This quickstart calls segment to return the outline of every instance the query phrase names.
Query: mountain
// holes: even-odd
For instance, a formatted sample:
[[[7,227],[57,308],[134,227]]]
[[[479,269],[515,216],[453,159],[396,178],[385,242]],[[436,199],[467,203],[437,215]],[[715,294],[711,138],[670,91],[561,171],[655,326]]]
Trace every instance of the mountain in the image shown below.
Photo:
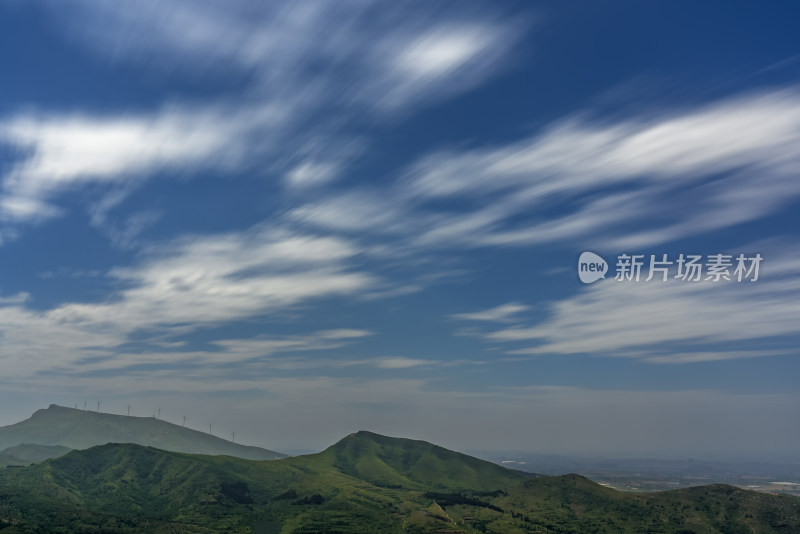
[[[225,456],[205,456],[171,452],[130,444],[109,444],[78,451],[28,467],[0,471],[0,529],[4,533],[41,532],[182,532],[293,533],[447,533],[512,532],[625,534],[658,533],[689,534],[732,533],[787,534],[800,532],[800,498],[754,493],[722,484],[660,493],[632,494],[605,488],[577,475],[529,478],[505,468],[423,442],[360,432],[348,436],[321,453],[271,461],[251,461]]]
[[[0,468],[8,466],[22,466],[40,462],[45,460],[62,456],[70,451],[70,448],[57,445],[52,446],[48,445],[22,444],[16,446],[10,447],[4,450],[0,451]]]
[[[400,488],[469,488],[475,490],[496,489],[517,481],[517,474],[501,466],[422,441],[400,438],[392,438],[365,431],[361,431],[348,436],[321,453],[319,458],[344,473],[378,486]]]
[[[211,455],[228,455],[250,460],[269,460],[286,457],[279,453],[257,447],[241,445],[201,432],[183,427],[151,417],[137,417],[107,414],[52,405],[46,409],[38,410],[27,420],[0,428],[0,450],[24,444],[59,446],[75,449],[83,449],[108,443],[132,443],[171,451]]]

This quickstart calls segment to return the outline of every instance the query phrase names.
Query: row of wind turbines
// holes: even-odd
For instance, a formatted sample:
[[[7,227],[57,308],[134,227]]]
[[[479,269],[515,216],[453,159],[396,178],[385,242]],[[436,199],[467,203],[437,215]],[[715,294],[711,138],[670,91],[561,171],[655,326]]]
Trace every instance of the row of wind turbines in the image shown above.
[[[157,408],[152,417],[157,420],[161,420],[161,408]],[[182,426],[186,428],[186,422],[189,416],[183,415],[183,421]],[[131,405],[127,405],[127,416],[130,417],[131,415]],[[209,422],[209,429],[208,433],[213,436],[212,430],[213,428],[213,424]],[[101,413],[100,408],[101,404],[99,400],[97,403],[97,413]],[[235,443],[235,432],[231,431],[231,437],[232,435],[231,441]],[[87,401],[84,401],[83,411],[87,411]],[[78,409],[78,405],[76,403],[73,408]]]

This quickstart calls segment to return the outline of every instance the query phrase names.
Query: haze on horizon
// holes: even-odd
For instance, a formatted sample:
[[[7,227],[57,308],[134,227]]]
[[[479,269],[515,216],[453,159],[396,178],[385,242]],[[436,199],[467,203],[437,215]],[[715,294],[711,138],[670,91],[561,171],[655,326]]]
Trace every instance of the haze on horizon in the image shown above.
[[[187,0],[112,2],[35,0],[0,4],[0,378],[0,426],[14,423],[51,404],[122,414],[153,416],[206,431],[277,451],[320,450],[357,429],[424,440],[461,451],[500,450],[609,456],[781,459],[799,462],[800,220],[800,57],[795,26],[800,7],[790,1],[765,6],[722,3],[545,2],[278,2]],[[758,280],[676,280],[680,254],[730,257],[762,258]],[[607,278],[585,285],[578,279],[578,257],[588,250],[609,263]],[[641,255],[645,264],[641,281],[615,281],[613,269],[622,254]],[[650,256],[673,260],[667,281],[645,280]]]

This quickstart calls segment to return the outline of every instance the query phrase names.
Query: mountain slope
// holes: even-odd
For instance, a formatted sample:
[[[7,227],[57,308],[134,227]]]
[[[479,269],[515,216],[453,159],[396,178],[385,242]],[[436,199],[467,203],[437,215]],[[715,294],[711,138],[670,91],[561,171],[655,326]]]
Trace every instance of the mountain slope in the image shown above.
[[[7,466],[22,466],[40,462],[45,460],[62,456],[70,451],[70,448],[57,445],[52,446],[48,445],[23,444],[7,448],[7,449],[0,451],[0,468]]]
[[[317,454],[271,461],[251,461],[225,456],[204,456],[170,452],[129,444],[111,444],[78,451],[25,468],[0,471],[0,529],[3,533],[32,532],[150,532],[371,533],[445,533],[511,532],[624,534],[629,533],[719,534],[728,533],[788,534],[800,532],[800,499],[756,493],[721,485],[647,494],[629,494],[606,488],[577,475],[531,479],[501,467],[426,443],[358,432]]]
[[[423,441],[388,437],[361,430],[341,440],[321,453],[320,457],[344,473],[379,486],[402,488],[467,488],[475,490],[489,489],[494,490],[519,482],[520,475],[498,465],[440,447]]]
[[[23,444],[57,445],[75,449],[83,449],[108,443],[132,443],[179,452],[214,455],[226,455],[255,460],[269,460],[286,457],[279,453],[257,447],[240,445],[220,438],[150,417],[134,417],[92,412],[52,405],[45,410],[38,410],[27,420],[0,428],[0,450]]]

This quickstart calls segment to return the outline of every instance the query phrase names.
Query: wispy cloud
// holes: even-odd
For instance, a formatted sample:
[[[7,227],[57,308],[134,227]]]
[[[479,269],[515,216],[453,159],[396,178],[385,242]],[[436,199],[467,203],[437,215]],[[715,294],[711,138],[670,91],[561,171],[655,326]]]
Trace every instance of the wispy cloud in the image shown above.
[[[63,306],[52,313],[80,320],[95,321],[112,320],[132,326],[147,327],[186,323],[195,325],[235,319],[286,307],[313,297],[353,293],[369,288],[374,280],[372,276],[349,269],[346,263],[359,252],[351,243],[335,238],[292,234],[280,230],[257,228],[250,232],[234,233],[180,240],[166,248],[157,248],[138,266],[114,270],[111,274],[130,288],[121,293],[122,298],[111,304],[73,304]]]
[[[450,317],[461,320],[480,321],[486,321],[501,322],[514,320],[516,315],[522,312],[529,310],[530,306],[512,302],[489,309],[477,312],[455,314]]]
[[[648,356],[642,360],[649,363],[664,364],[676,364],[717,361],[744,358],[753,358],[771,356],[796,356],[796,351],[791,349],[777,350],[764,349],[762,350],[743,350],[715,351],[711,350],[699,352],[682,353],[678,352],[655,356]]]
[[[470,88],[504,67],[503,56],[509,53],[518,37],[524,21],[503,20],[490,9],[418,2],[389,6],[376,2],[330,2],[320,1],[264,3],[239,0],[220,5],[209,1],[166,0],[138,2],[135,7],[127,3],[101,4],[85,1],[76,2],[66,14],[59,8],[60,21],[93,52],[120,60],[145,62],[157,70],[166,67],[201,73],[212,68],[252,73],[259,91],[286,95],[314,84],[328,104],[335,102],[349,106],[366,104],[374,109],[399,107],[444,94],[454,94]]]
[[[415,168],[411,183],[415,192],[426,197],[460,194],[476,194],[524,186],[534,186],[531,191],[542,195],[583,189],[594,186],[628,182],[695,181],[698,176],[734,170],[754,164],[777,170],[796,158],[795,144],[800,118],[800,104],[796,88],[740,96],[686,110],[656,113],[651,116],[608,123],[577,117],[556,123],[541,134],[509,147],[457,154],[439,154],[431,156]]]
[[[349,266],[360,249],[342,239],[290,233],[282,230],[257,227],[250,231],[186,238],[150,249],[137,265],[113,270],[107,276],[117,284],[118,291],[106,300],[88,303],[67,302],[46,311],[34,311],[23,306],[24,301],[17,298],[3,302],[0,308],[0,328],[4,341],[0,354],[0,367],[10,374],[30,374],[50,368],[61,367],[92,357],[123,358],[115,365],[122,366],[154,361],[145,355],[135,356],[119,348],[135,335],[143,342],[165,336],[178,336],[201,328],[288,310],[292,307],[316,298],[354,295],[371,290],[378,278]],[[233,355],[255,357],[259,351],[336,346],[369,334],[360,329],[334,329],[315,333],[312,338],[259,341],[220,341],[229,359]],[[166,364],[181,358],[180,354],[174,353],[162,359]],[[215,359],[224,360],[226,356],[215,355]]]
[[[409,175],[408,189],[422,201],[428,199],[492,195],[493,203],[477,211],[452,215],[444,224],[419,239],[442,244],[461,240],[465,243],[492,245],[522,245],[603,234],[608,245],[653,245],[763,217],[800,194],[800,189],[791,172],[800,157],[800,99],[796,88],[735,97],[694,109],[609,123],[580,118],[565,119],[536,136],[508,147],[431,155],[416,165]],[[507,220],[527,211],[533,220],[549,199],[561,202],[571,198],[574,207],[557,219],[508,226]],[[632,234],[620,225],[639,220],[646,229]],[[667,221],[654,226],[648,219]],[[667,211],[678,203],[680,210]]]
[[[332,163],[305,161],[294,167],[286,176],[286,181],[290,187],[297,188],[302,188],[324,184],[334,180],[338,172],[338,166]]]
[[[485,11],[448,8],[454,16],[443,19],[432,16],[434,8],[425,2],[393,7],[390,18],[377,13],[377,3],[349,2],[260,3],[236,0],[222,7],[214,2],[176,0],[105,4],[78,0],[64,11],[63,6],[44,0],[43,5],[58,10],[58,25],[97,54],[119,61],[143,63],[158,72],[179,71],[189,76],[212,72],[247,74],[250,82],[235,93],[218,94],[211,102],[180,102],[153,110],[110,115],[49,109],[0,119],[0,140],[16,149],[17,163],[2,180],[0,214],[7,221],[38,221],[64,213],[54,198],[61,193],[93,183],[129,192],[130,184],[143,182],[162,170],[184,175],[197,168],[242,168],[259,164],[259,156],[272,155],[265,171],[282,177],[289,188],[300,189],[327,184],[342,174],[347,163],[368,142],[354,133],[353,125],[383,119],[375,110],[409,110],[412,106],[468,90],[502,69],[519,33],[519,24]]]
[[[130,351],[116,349],[74,360],[54,362],[51,373],[74,378],[100,372],[109,372],[115,375],[122,375],[143,367],[154,369],[197,368],[203,366],[214,366],[220,375],[225,373],[238,374],[246,373],[252,376],[280,371],[290,372],[349,366],[352,362],[336,359],[331,360],[305,355],[312,352],[336,349],[354,343],[374,333],[365,330],[351,329],[325,330],[296,335],[262,335],[246,338],[211,340],[205,349],[189,350],[184,342],[160,343],[156,340],[147,343],[148,350]],[[301,357],[296,353],[305,353]]]
[[[390,197],[380,194],[380,191],[372,191],[362,188],[358,190],[338,195],[330,195],[320,202],[309,202],[293,209],[287,214],[287,218],[296,223],[320,230],[364,234],[406,233],[415,224],[413,220],[403,220],[407,213],[403,205]]]
[[[288,109],[265,105],[246,112],[212,106],[201,109],[167,107],[151,114],[103,117],[80,114],[27,114],[0,121],[0,140],[16,148],[17,162],[3,178],[0,196],[0,212],[5,220],[26,221],[50,217],[58,213],[58,208],[49,203],[52,197],[71,188],[93,184],[119,187],[127,184],[151,179],[157,172],[166,170],[181,175],[199,167],[223,168],[240,163],[253,146],[248,136],[268,128],[275,128],[286,120]]]
[[[343,361],[340,365],[347,366],[362,366],[375,367],[381,369],[393,370],[407,369],[425,366],[431,366],[436,365],[440,362],[420,359],[394,356],[392,357],[385,357],[357,360],[351,360]]]
[[[391,110],[401,107],[412,101],[463,91],[478,84],[499,70],[503,64],[500,59],[507,54],[518,36],[521,28],[507,23],[503,25],[472,20],[459,23],[441,24],[437,26],[423,26],[414,33],[395,34],[379,43],[372,51],[371,69],[379,74],[359,92],[359,98],[367,97],[380,107]]]
[[[289,215],[306,224],[336,232],[357,230],[395,240],[396,249],[429,250],[499,246],[525,246],[568,241],[590,243],[595,247],[628,248],[657,245],[761,219],[800,197],[800,184],[793,173],[800,160],[800,90],[794,87],[743,94],[701,105],[673,110],[663,109],[632,118],[593,120],[586,114],[566,118],[525,139],[505,146],[433,152],[410,166],[399,180],[367,195],[359,190],[297,207]],[[557,206],[560,214],[550,215]]]
[[[796,255],[771,247],[764,254],[771,259],[762,266],[762,275],[757,282],[709,282],[687,283],[678,281],[664,282],[620,282],[610,279],[582,289],[576,294],[553,303],[545,320],[532,326],[518,326],[475,335],[494,343],[535,345],[521,348],[509,348],[509,352],[516,354],[586,354],[635,358],[652,363],[685,363],[792,354],[800,329],[800,309],[796,304],[800,298],[800,285],[796,282],[800,260]]]

